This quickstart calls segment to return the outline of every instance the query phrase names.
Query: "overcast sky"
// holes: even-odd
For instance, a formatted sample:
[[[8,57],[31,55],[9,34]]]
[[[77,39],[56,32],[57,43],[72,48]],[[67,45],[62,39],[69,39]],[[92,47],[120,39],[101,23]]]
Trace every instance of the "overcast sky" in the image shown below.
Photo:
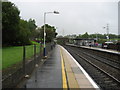
[[[66,1],[55,2],[55,1],[49,2],[45,0],[44,3],[42,0],[42,2],[35,0],[20,1],[18,0],[8,0],[14,2],[17,7],[18,7],[20,11],[20,15],[23,19],[27,20],[30,18],[35,19],[36,23],[38,26],[42,26],[43,24],[44,12],[51,12],[55,10],[55,11],[59,11],[60,13],[59,15],[51,14],[47,14],[46,19],[46,23],[54,26],[57,27],[57,31],[59,35],[77,34],[82,34],[86,32],[90,33],[100,33],[104,34],[106,33],[106,29],[102,29],[107,25],[108,22],[109,26],[109,32],[114,34],[118,34],[118,0],[109,0],[109,2],[105,0],[99,0],[99,2],[94,1],[96,0],[90,2],[90,0],[89,1],[89,2],[85,0],[83,3],[83,1],[79,2],[75,0],[74,2],[68,1],[70,2]]]

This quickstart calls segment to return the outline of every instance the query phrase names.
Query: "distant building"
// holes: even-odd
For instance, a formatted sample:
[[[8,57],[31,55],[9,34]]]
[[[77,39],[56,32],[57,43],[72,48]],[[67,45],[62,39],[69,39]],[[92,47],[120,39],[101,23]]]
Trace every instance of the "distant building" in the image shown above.
[[[94,45],[96,40],[95,39],[87,38],[81,38],[77,39],[72,39],[74,40],[74,44],[82,46],[85,46]]]

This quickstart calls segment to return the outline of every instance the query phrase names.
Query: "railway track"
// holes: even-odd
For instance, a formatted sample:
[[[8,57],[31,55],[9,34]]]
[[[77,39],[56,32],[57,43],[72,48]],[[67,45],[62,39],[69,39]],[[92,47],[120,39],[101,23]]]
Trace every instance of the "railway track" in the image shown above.
[[[78,48],[75,48],[75,47],[70,47],[73,48],[75,51],[79,52],[79,54],[81,54],[83,56],[89,59],[89,60],[91,60],[92,62],[95,62],[98,63],[98,66],[100,62],[101,64],[104,64],[106,66],[107,65],[106,69],[107,68],[107,71],[108,69],[111,69],[112,71],[116,71],[116,73],[118,73],[117,75],[120,75],[119,71],[120,71],[120,63],[118,63],[117,61],[111,60],[105,58],[101,58],[101,57],[89,53],[89,52],[86,52],[84,50],[80,50]],[[86,56],[87,56],[87,57]],[[113,70],[112,69],[113,69]],[[111,72],[111,71],[110,72]]]
[[[120,72],[119,64],[113,61],[114,62],[104,59],[106,58],[101,58],[90,54],[90,53],[85,52],[82,50],[80,50],[77,48],[76,47],[64,46],[73,56],[83,67],[90,75],[96,82],[100,87],[101,89],[105,90],[112,89],[110,90],[120,89],[120,79],[119,77],[120,75],[119,70]]]

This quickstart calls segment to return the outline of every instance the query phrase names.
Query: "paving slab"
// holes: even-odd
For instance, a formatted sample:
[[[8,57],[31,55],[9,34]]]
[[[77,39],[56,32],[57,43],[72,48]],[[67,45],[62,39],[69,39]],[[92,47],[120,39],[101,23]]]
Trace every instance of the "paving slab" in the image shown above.
[[[42,66],[37,68],[36,72],[34,72],[30,78],[30,79],[27,80],[24,86],[26,85],[26,88],[62,88],[62,78],[61,63],[61,58],[59,48],[57,45],[50,54]],[[36,82],[34,81],[37,80]]]

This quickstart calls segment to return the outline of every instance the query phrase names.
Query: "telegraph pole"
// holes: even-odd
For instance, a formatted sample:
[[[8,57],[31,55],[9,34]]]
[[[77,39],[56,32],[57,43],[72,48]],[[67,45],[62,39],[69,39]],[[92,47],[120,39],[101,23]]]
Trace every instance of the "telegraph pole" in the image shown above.
[[[109,37],[109,25],[108,23],[106,27],[103,27],[105,29],[106,28],[106,35],[107,33],[106,37],[108,42],[110,38]]]
[[[107,32],[107,39],[109,42],[110,37],[109,39],[109,25],[108,23],[106,28]]]
[[[63,36],[64,38],[64,28],[62,34]]]

